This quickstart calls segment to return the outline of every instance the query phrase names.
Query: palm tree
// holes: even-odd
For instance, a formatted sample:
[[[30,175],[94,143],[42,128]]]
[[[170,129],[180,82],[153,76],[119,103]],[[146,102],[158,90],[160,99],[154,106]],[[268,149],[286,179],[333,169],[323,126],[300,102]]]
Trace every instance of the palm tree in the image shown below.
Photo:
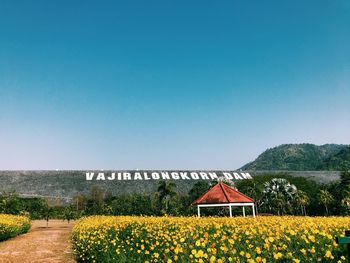
[[[165,211],[168,212],[168,210],[170,199],[176,195],[176,193],[174,190],[175,187],[176,189],[176,184],[173,182],[160,181],[158,185],[159,199],[162,204],[163,200],[165,204]]]
[[[281,212],[283,214],[285,211],[285,207],[287,204],[285,197],[281,192],[276,192],[269,198],[271,198],[271,202],[277,207],[277,212],[279,216]]]
[[[329,213],[328,207],[334,200],[334,199],[330,192],[326,190],[320,190],[318,194],[318,199],[320,204],[324,205],[326,212],[327,216]]]
[[[306,215],[306,207],[309,203],[309,198],[305,192],[301,190],[297,190],[296,196],[295,199],[297,206],[300,206],[302,215]]]
[[[293,203],[297,190],[295,185],[289,183],[286,179],[280,178],[275,178],[268,182],[265,182],[264,187],[261,203],[263,205],[268,206],[270,211],[277,209],[278,215],[282,214],[286,212],[286,208],[290,209],[292,201]]]

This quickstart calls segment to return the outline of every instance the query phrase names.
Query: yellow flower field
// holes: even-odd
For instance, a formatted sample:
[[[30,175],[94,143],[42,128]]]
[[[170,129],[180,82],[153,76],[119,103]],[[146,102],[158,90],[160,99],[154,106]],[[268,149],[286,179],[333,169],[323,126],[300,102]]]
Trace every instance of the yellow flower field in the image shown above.
[[[29,217],[4,214],[0,214],[0,241],[7,239],[26,232],[29,230],[30,226],[30,222]]]
[[[96,262],[230,262],[347,262],[345,246],[335,244],[335,236],[343,235],[345,230],[350,229],[350,217],[293,217],[295,216],[245,218],[241,217],[231,218],[162,217],[133,217],[93,216],[80,219],[73,228],[73,241],[76,253],[79,261]]]

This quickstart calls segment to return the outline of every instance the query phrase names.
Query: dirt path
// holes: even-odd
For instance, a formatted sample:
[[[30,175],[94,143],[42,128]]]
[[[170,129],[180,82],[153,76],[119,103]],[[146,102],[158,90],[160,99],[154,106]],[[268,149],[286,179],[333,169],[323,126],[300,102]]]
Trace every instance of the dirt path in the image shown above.
[[[32,226],[28,233],[25,234],[6,241],[0,242],[0,262],[3,263],[50,263],[54,262],[61,263],[70,263],[75,262],[70,240],[70,236],[73,223],[68,224],[66,220],[65,222],[58,220],[50,220],[48,229],[46,226],[46,221],[40,221],[33,221]]]

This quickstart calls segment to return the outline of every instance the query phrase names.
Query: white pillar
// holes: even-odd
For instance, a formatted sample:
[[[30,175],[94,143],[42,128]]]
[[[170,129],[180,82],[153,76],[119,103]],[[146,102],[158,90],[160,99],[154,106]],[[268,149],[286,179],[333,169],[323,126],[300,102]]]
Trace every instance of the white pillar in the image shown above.
[[[232,207],[230,203],[229,206],[230,217],[232,217]]]
[[[253,203],[253,205],[255,209],[255,214],[258,215],[258,210],[257,205]]]
[[[197,206],[198,212],[198,217],[200,217],[200,206],[199,205]]]
[[[242,209],[243,207],[243,216],[245,217],[246,216],[245,213],[245,207],[243,205]]]
[[[255,217],[255,205],[253,203],[252,205],[253,217]]]

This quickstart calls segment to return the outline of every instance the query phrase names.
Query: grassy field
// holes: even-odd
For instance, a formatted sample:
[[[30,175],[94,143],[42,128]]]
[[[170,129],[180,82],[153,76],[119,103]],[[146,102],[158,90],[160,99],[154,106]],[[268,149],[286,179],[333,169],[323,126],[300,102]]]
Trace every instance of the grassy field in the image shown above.
[[[347,262],[345,247],[335,244],[335,237],[343,235],[344,231],[350,227],[350,217],[297,217],[287,216],[283,217],[231,218],[162,217],[128,217],[94,216],[83,218],[78,221],[73,229],[73,245],[79,261],[90,262],[280,262]]]

